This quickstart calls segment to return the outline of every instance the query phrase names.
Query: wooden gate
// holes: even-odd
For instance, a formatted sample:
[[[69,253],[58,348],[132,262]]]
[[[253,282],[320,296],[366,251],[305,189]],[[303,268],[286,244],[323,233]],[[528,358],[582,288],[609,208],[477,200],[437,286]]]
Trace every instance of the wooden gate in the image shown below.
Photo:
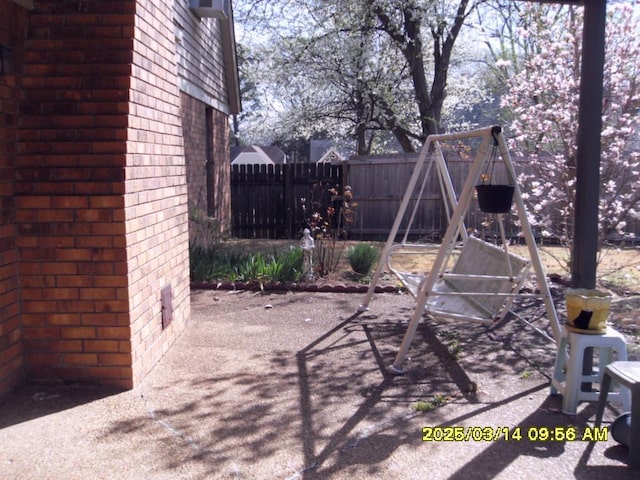
[[[259,164],[239,165],[231,165],[231,180],[233,235],[239,238],[298,238],[306,224],[306,219],[316,210],[321,213],[330,200],[329,190],[335,188],[341,192],[343,185],[343,167],[339,165],[323,164],[302,164],[266,165]]]

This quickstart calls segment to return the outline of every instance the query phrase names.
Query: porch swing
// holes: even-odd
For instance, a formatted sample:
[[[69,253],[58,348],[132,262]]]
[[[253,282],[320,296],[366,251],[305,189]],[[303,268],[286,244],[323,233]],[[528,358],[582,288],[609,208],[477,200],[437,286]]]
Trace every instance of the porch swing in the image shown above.
[[[456,134],[429,136],[420,153],[395,220],[370,283],[364,302],[359,308],[360,312],[367,310],[382,272],[385,267],[395,275],[416,301],[415,309],[390,372],[398,374],[402,373],[402,365],[423,314],[436,319],[480,322],[484,324],[492,324],[505,318],[515,298],[526,296],[540,298],[544,301],[554,340],[560,339],[560,327],[519,189],[514,169],[500,127],[494,126]],[[408,239],[425,186],[435,164],[448,223],[448,227],[428,272],[403,271],[394,261],[397,255],[424,255],[427,245],[410,243]],[[489,205],[481,205],[488,213],[495,214],[500,234],[500,245],[495,245],[467,233],[464,218],[472,202],[479,179],[498,159],[504,164],[508,185],[494,185],[497,190],[508,191],[509,199],[495,203],[495,197],[489,196]],[[458,200],[443,154],[442,142],[468,140],[479,139],[480,143]],[[504,225],[504,214],[511,210],[512,196],[530,259],[509,252]],[[403,239],[399,244],[394,244],[394,239],[407,213],[409,203],[421,179],[419,194],[410,215]],[[540,293],[521,293],[521,288],[529,273],[533,266]],[[519,318],[543,334],[525,319]]]

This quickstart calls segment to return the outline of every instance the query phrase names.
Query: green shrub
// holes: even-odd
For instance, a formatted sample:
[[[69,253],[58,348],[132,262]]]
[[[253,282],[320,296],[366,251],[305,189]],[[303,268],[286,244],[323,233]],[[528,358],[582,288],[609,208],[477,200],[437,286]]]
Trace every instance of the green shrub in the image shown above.
[[[295,282],[299,281],[303,273],[304,267],[304,253],[301,247],[293,247],[283,253],[281,253],[277,256],[277,260],[281,267],[277,275],[272,278],[274,281],[291,282]]]
[[[190,246],[190,275],[192,281],[225,280],[242,280],[246,281],[257,280],[262,284],[273,281],[292,282],[298,281],[302,275],[304,266],[304,256],[301,248],[293,248],[267,255],[260,252],[247,254],[242,252],[226,251],[218,245],[206,248]]]
[[[370,244],[360,243],[354,246],[349,248],[347,252],[347,259],[352,269],[355,273],[364,277],[370,274],[378,259],[378,251],[376,247]]]
[[[248,255],[235,266],[235,272],[238,279],[246,281],[253,280],[262,279],[265,274],[266,268],[266,261],[264,257],[261,253],[257,253]]]
[[[205,281],[215,279],[227,279],[233,277],[234,273],[233,266],[242,261],[242,255],[234,252],[225,252],[220,246],[213,246],[206,248],[198,246],[190,245],[189,251],[190,263],[190,277],[192,281]]]

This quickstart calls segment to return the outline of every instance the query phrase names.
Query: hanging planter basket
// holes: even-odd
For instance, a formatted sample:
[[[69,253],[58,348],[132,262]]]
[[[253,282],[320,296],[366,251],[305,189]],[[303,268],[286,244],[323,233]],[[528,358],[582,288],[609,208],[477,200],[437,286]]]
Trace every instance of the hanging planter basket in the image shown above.
[[[499,154],[499,142],[495,132],[492,132],[494,143],[486,170],[480,177],[482,183],[476,186],[477,197],[480,210],[486,213],[503,214],[510,212],[516,185],[502,184],[492,184],[494,168],[496,162]]]
[[[515,187],[514,185],[503,185],[482,184],[476,185],[476,189],[479,206],[482,212],[489,213],[508,213],[511,209]]]

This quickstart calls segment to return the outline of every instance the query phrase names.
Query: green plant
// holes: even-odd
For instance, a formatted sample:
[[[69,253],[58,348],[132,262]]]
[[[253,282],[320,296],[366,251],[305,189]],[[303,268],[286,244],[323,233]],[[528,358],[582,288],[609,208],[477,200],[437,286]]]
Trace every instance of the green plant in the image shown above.
[[[282,281],[289,282],[294,282],[299,280],[302,274],[303,268],[303,253],[301,248],[291,248],[288,252],[282,253],[275,253],[269,256],[259,253],[248,255],[243,262],[238,265],[237,270],[238,277],[246,281],[251,280],[256,280],[260,282],[261,287],[268,282]]]
[[[434,409],[435,407],[431,402],[419,401],[415,403],[414,408],[415,411],[425,413],[430,411]]]
[[[426,413],[431,411],[440,406],[446,404],[447,399],[443,394],[438,394],[434,396],[433,400],[428,402],[426,401],[419,401],[414,404],[414,410],[418,412]]]
[[[261,280],[265,274],[266,266],[266,262],[261,252],[253,255],[247,255],[242,262],[238,264],[235,271],[238,275],[238,278],[245,281],[254,280]]]
[[[370,244],[360,243],[355,245],[347,250],[347,259],[353,271],[357,274],[364,277],[369,275],[378,260],[379,253],[376,247]]]
[[[240,261],[240,256],[236,253],[232,253],[224,252],[220,246],[216,245],[205,248],[201,246],[191,244],[189,248],[190,266],[190,277],[192,281],[207,281],[213,279],[224,279],[229,277],[233,271],[233,265]]]
[[[294,247],[282,252],[275,252],[269,256],[259,252],[250,254],[234,251],[226,251],[220,246],[214,246],[207,248],[190,245],[190,273],[192,281],[225,280],[239,280],[248,281],[257,280],[262,288],[265,283],[278,281],[289,282],[297,282],[303,274],[303,249]]]
[[[272,279],[275,281],[290,282],[295,282],[299,281],[303,273],[304,267],[304,253],[301,247],[292,247],[278,256],[280,264],[281,262],[282,267],[277,278]]]
[[[463,349],[460,343],[456,338],[449,343],[448,348],[451,355],[453,359],[458,359],[460,354],[463,350]]]

